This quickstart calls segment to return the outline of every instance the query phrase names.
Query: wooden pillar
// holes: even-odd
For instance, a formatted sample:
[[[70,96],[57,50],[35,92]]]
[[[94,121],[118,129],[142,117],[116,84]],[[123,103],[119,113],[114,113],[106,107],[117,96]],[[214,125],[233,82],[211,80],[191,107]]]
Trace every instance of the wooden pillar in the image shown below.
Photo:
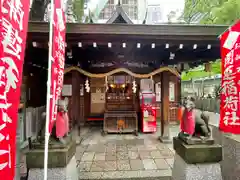
[[[179,102],[179,106],[181,106],[182,102],[181,104],[182,100],[182,96],[181,98],[182,94],[182,90],[181,83],[182,85],[181,78],[177,77],[178,78],[177,81],[178,82],[177,85],[178,88],[177,93],[177,97]]]
[[[73,126],[75,125],[79,125],[78,119],[79,109],[78,110],[79,106],[79,99],[78,95],[80,90],[78,89],[79,85],[79,79],[78,81],[79,72],[75,71],[73,71],[72,74],[72,116],[73,120],[72,124]]]
[[[161,109],[161,132],[160,141],[164,143],[168,143],[171,142],[169,135],[170,134],[169,129],[169,76],[168,72],[163,72],[161,75],[161,100],[162,104]]]

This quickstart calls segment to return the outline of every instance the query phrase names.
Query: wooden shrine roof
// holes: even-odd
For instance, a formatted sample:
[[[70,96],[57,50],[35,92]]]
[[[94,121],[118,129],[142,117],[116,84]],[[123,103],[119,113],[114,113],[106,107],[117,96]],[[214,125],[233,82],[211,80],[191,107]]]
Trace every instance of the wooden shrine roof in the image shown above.
[[[115,11],[112,16],[107,22],[107,24],[119,23],[132,24],[134,23],[130,20],[130,19],[127,14],[124,10],[120,3],[120,0],[116,7]]]
[[[81,65],[89,69],[91,65],[112,62],[114,58],[115,62],[120,62],[145,63],[152,64],[151,68],[155,69],[160,66],[165,65],[172,65],[182,63],[188,63],[192,66],[215,60],[220,58],[220,43],[218,36],[228,28],[228,26],[220,25],[194,25],[172,24],[153,25],[133,24],[91,24],[69,23],[67,25],[67,33],[66,37],[68,49],[72,51],[73,58],[65,60],[70,64],[75,65],[79,63],[84,63]],[[38,50],[41,55],[43,50],[33,48],[32,43],[45,44],[45,49],[47,49],[47,43],[49,40],[49,23],[45,22],[29,22],[28,37],[28,43],[29,51]],[[126,43],[127,47],[122,49],[121,43]],[[137,48],[136,44],[141,44],[141,50]],[[148,72],[152,72],[147,68],[139,68],[147,71]],[[97,48],[93,48],[93,43],[97,43]],[[108,43],[112,43],[112,47],[108,49]],[[41,65],[43,57],[41,57],[38,61]],[[47,50],[46,52],[45,62],[47,65]],[[156,45],[156,48],[151,48],[152,43]],[[192,46],[197,45],[197,50]],[[104,68],[98,68],[97,72],[102,69]],[[79,43],[83,45],[79,48]],[[180,45],[184,45],[181,50]],[[164,47],[168,44],[169,48]],[[93,67],[90,68],[95,71]]]
[[[79,41],[86,38],[86,35],[92,35],[87,37],[93,39],[97,37],[108,40],[112,37],[117,37],[134,39],[141,40],[156,40],[160,39],[165,41],[172,40],[184,41],[188,40],[195,41],[211,41],[219,44],[218,36],[228,28],[228,26],[220,25],[194,25],[172,24],[153,25],[131,24],[89,24],[71,23],[67,23],[67,41]],[[45,22],[29,22],[28,35],[31,40],[48,40],[49,27],[49,23]]]

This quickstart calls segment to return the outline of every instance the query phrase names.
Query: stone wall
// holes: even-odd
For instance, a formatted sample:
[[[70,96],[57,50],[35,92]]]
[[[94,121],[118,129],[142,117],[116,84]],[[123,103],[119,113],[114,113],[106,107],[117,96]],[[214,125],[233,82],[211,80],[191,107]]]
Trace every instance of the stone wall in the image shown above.
[[[220,131],[218,125],[219,117],[220,119],[219,114],[208,112],[210,116],[210,122],[212,130],[212,135],[217,144],[221,144],[223,148],[223,160],[221,163],[221,165],[223,180],[240,180],[240,135],[227,134]]]
[[[220,112],[220,99],[217,99],[213,98],[211,99],[196,99],[196,108],[198,109],[202,109],[200,110],[206,111],[218,113]]]
[[[181,84],[181,91],[183,95],[187,94],[187,96],[190,92],[190,94],[194,94],[200,97],[204,96],[209,94],[214,95],[215,87],[220,85],[221,83],[221,78],[203,78],[205,79],[192,80],[186,81],[182,81]]]
[[[27,138],[31,137],[31,138],[37,135],[37,133],[39,130],[42,118],[41,117],[42,113],[46,110],[46,107],[44,106],[40,106],[42,107],[32,108],[33,107],[26,108],[26,113],[25,128],[25,132],[24,132],[26,140]]]

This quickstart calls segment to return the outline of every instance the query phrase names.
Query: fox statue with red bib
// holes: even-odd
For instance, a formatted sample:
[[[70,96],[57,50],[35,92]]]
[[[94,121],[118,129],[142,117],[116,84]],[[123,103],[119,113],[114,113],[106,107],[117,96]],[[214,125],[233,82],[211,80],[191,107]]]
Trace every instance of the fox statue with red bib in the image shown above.
[[[184,107],[182,118],[180,125],[181,132],[179,133],[179,137],[185,138],[188,139],[192,139],[192,137],[196,137],[202,139],[202,140],[207,139],[210,137],[211,133],[208,122],[209,122],[209,116],[204,112],[199,112],[199,111],[195,109],[195,99],[191,97],[192,98],[189,98],[185,99],[184,104],[183,103]]]
[[[68,136],[69,130],[69,121],[67,109],[67,99],[60,99],[58,102],[58,109],[56,121],[56,137],[63,143],[65,143],[63,138],[66,136]]]
[[[64,144],[65,144],[65,142],[64,138],[69,135],[69,119],[67,109],[68,104],[68,100],[66,97],[65,99],[61,98],[58,102],[58,109],[56,121],[54,121],[51,123],[50,124],[51,130],[52,128],[51,137],[54,139]],[[44,137],[46,118],[46,112],[43,112],[41,116],[40,127],[39,131],[38,132],[38,139],[41,143],[44,139]]]

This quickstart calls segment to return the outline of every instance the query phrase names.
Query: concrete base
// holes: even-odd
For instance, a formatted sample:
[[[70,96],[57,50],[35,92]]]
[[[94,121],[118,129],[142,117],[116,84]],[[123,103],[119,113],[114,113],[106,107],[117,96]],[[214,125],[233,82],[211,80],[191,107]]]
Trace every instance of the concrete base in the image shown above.
[[[222,161],[222,148],[220,145],[216,144],[209,145],[205,144],[188,145],[183,141],[177,137],[174,137],[173,140],[173,146],[176,153],[183,158],[186,163],[191,164],[210,163],[217,163],[221,161]]]
[[[77,169],[77,165],[76,160],[74,155],[73,157],[70,161],[66,167],[62,168],[49,168],[48,171],[48,178],[46,179],[53,180],[78,180],[79,175]],[[43,180],[44,176],[44,169],[40,168],[36,168],[34,169],[30,169],[29,171],[28,180]]]
[[[56,145],[56,143],[54,148],[49,148],[48,153],[48,167],[51,168],[61,168],[66,167],[74,155],[76,151],[76,143],[73,141],[72,141],[65,145],[61,145],[62,147]],[[31,169],[32,168],[43,168],[44,166],[44,148],[39,147],[37,148],[36,146],[36,149],[31,149],[26,153],[26,157],[27,167]]]
[[[172,180],[222,180],[221,170],[220,163],[216,163],[198,164],[188,164],[176,153],[175,155],[173,168],[172,175]]]

